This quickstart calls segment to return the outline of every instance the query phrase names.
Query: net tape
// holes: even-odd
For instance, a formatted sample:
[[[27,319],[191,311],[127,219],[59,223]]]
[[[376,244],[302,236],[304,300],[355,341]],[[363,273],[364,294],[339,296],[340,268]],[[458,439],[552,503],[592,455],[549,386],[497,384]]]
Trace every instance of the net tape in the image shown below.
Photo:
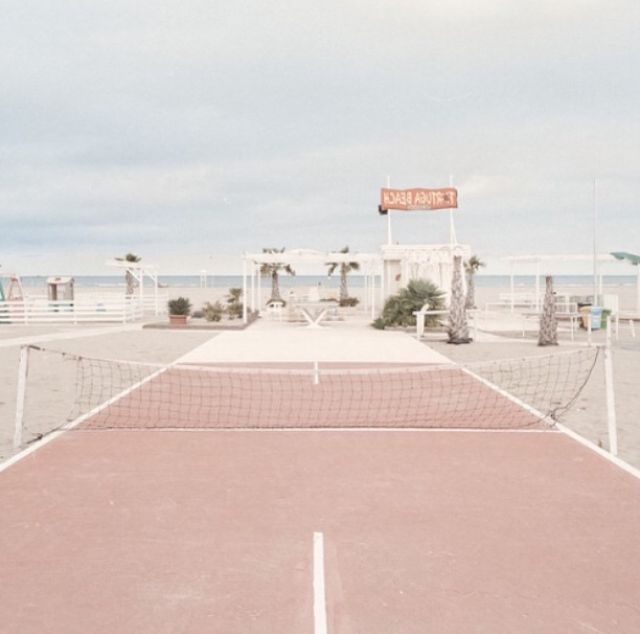
[[[38,356],[43,357],[41,368],[51,368],[51,356],[64,364],[49,381],[43,376],[33,385],[28,384],[23,438],[29,442],[75,421],[75,430],[135,429],[290,428],[410,428],[515,429],[551,426],[579,395],[595,366],[599,350],[595,347],[538,356],[473,363],[462,366],[454,364],[364,368],[328,367],[314,368],[311,364],[306,368],[163,365],[86,357],[30,346],[30,377]],[[69,408],[55,420],[44,420],[42,403],[29,407],[44,389],[52,403],[66,395]],[[55,377],[63,384],[56,391],[45,388]]]

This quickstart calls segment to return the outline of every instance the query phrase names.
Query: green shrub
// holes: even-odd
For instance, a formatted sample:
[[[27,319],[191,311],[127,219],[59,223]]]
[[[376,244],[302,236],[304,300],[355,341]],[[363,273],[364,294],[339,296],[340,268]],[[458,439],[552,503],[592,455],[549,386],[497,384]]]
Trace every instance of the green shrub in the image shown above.
[[[355,297],[346,297],[348,298],[344,298],[339,301],[339,305],[342,307],[355,307],[359,303],[359,299]]]
[[[410,281],[406,288],[401,289],[397,294],[390,297],[386,301],[380,318],[386,326],[415,326],[416,319],[412,312],[418,311],[427,304],[429,310],[442,310],[444,306],[444,293],[434,284],[427,280],[419,279]],[[436,325],[438,320],[436,316],[427,316],[426,321],[427,326]]]
[[[220,302],[217,301],[213,304],[208,302],[204,305],[203,309],[205,320],[213,322],[220,322],[224,313],[224,308]]]
[[[191,303],[189,299],[184,297],[178,297],[177,299],[173,299],[168,301],[168,309],[170,315],[182,315],[189,316],[191,312]]]
[[[195,310],[197,311],[193,311],[191,315],[193,318],[200,319],[204,318],[204,311],[202,310]]]
[[[373,321],[371,325],[376,329],[384,330],[386,326],[384,319],[382,317],[378,317]]]

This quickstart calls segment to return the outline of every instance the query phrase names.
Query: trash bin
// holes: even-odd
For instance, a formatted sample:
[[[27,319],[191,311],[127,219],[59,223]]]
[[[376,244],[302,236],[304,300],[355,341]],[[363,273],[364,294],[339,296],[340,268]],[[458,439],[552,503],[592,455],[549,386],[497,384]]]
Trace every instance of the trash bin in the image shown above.
[[[593,306],[591,309],[591,316],[590,314],[591,322],[591,330],[600,330],[602,323],[602,314],[603,310],[601,307],[597,307]]]
[[[591,316],[591,305],[582,305],[578,304],[578,311],[581,316],[580,324],[582,328],[586,330],[588,327],[588,321]]]

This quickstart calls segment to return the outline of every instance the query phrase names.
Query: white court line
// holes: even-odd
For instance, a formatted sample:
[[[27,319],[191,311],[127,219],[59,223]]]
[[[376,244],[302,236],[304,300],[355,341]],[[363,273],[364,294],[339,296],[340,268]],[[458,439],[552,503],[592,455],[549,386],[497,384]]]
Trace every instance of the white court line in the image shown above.
[[[149,381],[170,369],[177,364],[181,363],[182,359],[189,353],[186,353],[171,363],[163,367],[152,373],[140,381],[126,389],[89,411],[70,422],[63,425],[57,430],[44,436],[40,439],[21,451],[0,463],[0,473],[21,460],[54,440],[68,431],[73,429],[89,418],[93,416],[112,404],[123,398]]]
[[[326,595],[325,586],[324,547],[323,532],[313,532],[313,594],[314,598],[313,602],[314,614],[314,634],[327,634]]]
[[[608,460],[631,475],[639,479],[640,479],[640,469],[636,468],[599,446],[563,425],[559,423],[555,423],[558,430],[584,446],[590,449],[599,455]]]
[[[164,368],[149,375],[142,380],[126,389],[120,393],[72,421],[62,426],[56,431],[46,435],[25,449],[7,459],[7,460],[0,464],[0,472],[5,470],[22,459],[54,440],[60,436],[83,422],[137,389],[147,382],[166,371],[169,368]]]
[[[521,407],[540,418],[549,424],[553,424],[556,430],[571,438],[613,464],[636,478],[640,479],[640,470],[627,463],[618,457],[606,451],[592,442],[535,409],[522,401],[518,398],[489,381],[477,375],[466,368],[460,368],[465,372]]]
[[[90,428],[75,430],[76,433],[106,433],[129,432],[159,433],[168,432],[201,433],[256,433],[260,434],[277,432],[310,433],[324,433],[331,432],[350,433],[366,432],[405,433],[488,433],[507,434],[520,433],[531,434],[535,433],[554,434],[562,433],[559,429],[545,428],[458,428],[434,427],[329,427],[195,427],[174,426],[150,427],[133,426],[131,427],[119,426],[100,428]]]

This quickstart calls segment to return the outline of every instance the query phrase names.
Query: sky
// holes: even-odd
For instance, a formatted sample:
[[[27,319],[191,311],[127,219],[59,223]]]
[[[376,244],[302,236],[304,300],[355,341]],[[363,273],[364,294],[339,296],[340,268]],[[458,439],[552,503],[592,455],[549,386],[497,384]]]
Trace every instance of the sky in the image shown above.
[[[443,187],[452,179],[459,192],[459,209],[454,212],[457,236],[487,263],[486,273],[503,273],[507,268],[500,256],[536,253],[589,253],[593,250],[594,182],[597,178],[598,250],[640,252],[640,3],[636,0],[361,0],[287,1],[225,0],[112,0],[58,1],[3,0],[0,24],[0,265],[23,274],[106,274],[105,260],[132,251],[167,274],[240,272],[240,253],[274,247],[376,251],[386,240],[386,220],[377,213],[380,187]],[[449,211],[394,213],[394,243],[448,243]]]

